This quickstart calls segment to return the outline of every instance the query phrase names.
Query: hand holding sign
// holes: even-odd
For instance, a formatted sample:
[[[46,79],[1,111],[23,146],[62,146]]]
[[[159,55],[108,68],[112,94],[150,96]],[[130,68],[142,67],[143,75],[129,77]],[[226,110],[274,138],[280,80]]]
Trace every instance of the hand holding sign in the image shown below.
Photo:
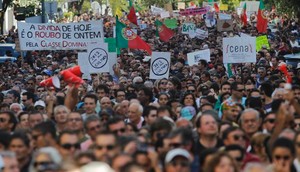
[[[168,52],[153,52],[152,55],[151,61],[151,65],[150,70],[151,68],[150,75],[150,79],[158,79],[167,78],[169,77],[170,61],[170,55],[172,55]]]

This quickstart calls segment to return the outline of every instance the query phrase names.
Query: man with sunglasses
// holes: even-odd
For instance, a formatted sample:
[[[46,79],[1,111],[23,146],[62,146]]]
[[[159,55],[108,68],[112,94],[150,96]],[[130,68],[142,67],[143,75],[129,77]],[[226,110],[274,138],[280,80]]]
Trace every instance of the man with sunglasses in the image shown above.
[[[78,136],[76,132],[72,131],[64,131],[62,132],[61,132],[58,138],[58,143],[57,141],[58,147],[58,149],[61,155],[64,160],[67,160],[75,156],[75,155],[80,149],[80,145]]]
[[[272,133],[272,132],[275,126],[276,116],[276,114],[275,113],[271,111],[272,112],[268,112],[265,116],[264,120],[263,121],[263,126],[262,124],[263,132],[266,133]]]
[[[107,122],[107,129],[112,132],[114,133],[118,136],[123,136],[127,133],[125,133],[126,129],[126,126],[124,120],[123,120],[119,117],[114,117],[110,119]]]
[[[98,116],[94,115],[90,115],[92,116],[88,116],[84,122],[84,126],[86,133],[90,138],[81,144],[81,147],[83,151],[85,151],[89,149],[89,148],[95,141],[97,133],[101,130],[100,120]]]
[[[112,159],[114,157],[120,152],[120,150],[117,143],[117,136],[113,133],[109,131],[103,131],[99,133],[98,133],[96,137],[95,144],[95,148],[94,153],[97,159],[97,160],[107,162],[109,163]]]
[[[8,132],[8,133],[12,133],[14,130],[17,124],[17,120],[14,114],[10,111],[2,111],[4,112],[0,112],[0,130]]]

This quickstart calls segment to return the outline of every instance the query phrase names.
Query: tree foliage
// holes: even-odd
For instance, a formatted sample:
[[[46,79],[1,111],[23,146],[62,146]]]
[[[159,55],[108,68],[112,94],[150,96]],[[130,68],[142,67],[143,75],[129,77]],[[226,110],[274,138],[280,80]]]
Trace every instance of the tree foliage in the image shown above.
[[[290,16],[295,16],[300,17],[300,4],[299,0],[268,0],[267,4],[270,6],[273,5],[275,5],[277,11],[281,13],[285,13],[289,15]]]
[[[164,4],[170,3],[174,1],[170,0],[141,0],[142,4],[146,5],[144,6],[149,6],[153,5],[159,7],[164,7]]]

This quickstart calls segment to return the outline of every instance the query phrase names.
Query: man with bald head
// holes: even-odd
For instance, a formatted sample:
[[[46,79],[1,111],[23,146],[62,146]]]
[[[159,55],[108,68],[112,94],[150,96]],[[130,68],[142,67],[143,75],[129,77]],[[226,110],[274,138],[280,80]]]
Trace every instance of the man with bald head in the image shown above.
[[[143,110],[143,106],[141,104],[137,103],[134,102],[129,105],[128,112],[128,118],[127,122],[130,123],[134,124],[139,130],[142,126],[144,119],[142,116]]]
[[[112,108],[112,103],[109,97],[104,97],[100,100],[100,104],[101,110],[102,110],[110,108]]]

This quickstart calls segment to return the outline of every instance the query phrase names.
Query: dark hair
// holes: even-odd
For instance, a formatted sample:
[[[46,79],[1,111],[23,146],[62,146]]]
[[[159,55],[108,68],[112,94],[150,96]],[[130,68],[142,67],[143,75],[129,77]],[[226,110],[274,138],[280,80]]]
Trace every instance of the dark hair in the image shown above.
[[[182,97],[182,98],[180,102],[183,106],[187,106],[184,104],[184,99],[189,95],[191,95],[193,99],[193,107],[195,108],[196,112],[198,112],[198,108],[196,103],[196,99],[193,93],[190,93],[189,92],[185,93]]]
[[[240,146],[240,145],[233,144],[231,145],[225,146],[225,150],[226,152],[231,151],[236,151],[236,150],[240,152],[241,154],[241,156],[240,159],[241,157],[240,161],[242,161],[245,154],[245,149]]]
[[[21,118],[22,116],[27,114],[28,115],[30,114],[26,111],[23,111],[19,113],[18,117],[18,121],[21,122]]]
[[[35,97],[33,93],[31,92],[25,92],[21,95],[23,96],[27,96],[27,99],[32,99],[33,102],[35,102],[35,98],[33,97]]]
[[[243,83],[235,81],[235,83],[234,81],[231,85],[231,90],[237,90],[238,89],[238,85],[243,85]]]
[[[204,171],[205,172],[211,172],[215,171],[216,166],[218,166],[218,165],[221,161],[223,157],[226,157],[230,159],[233,164],[234,168],[234,172],[238,172],[238,170],[234,162],[234,160],[228,153],[224,152],[218,152],[217,154],[216,152],[207,164],[207,166],[205,166]]]
[[[295,156],[295,147],[293,143],[294,142],[289,139],[282,137],[280,138],[279,138],[276,140],[275,141],[272,147],[272,154],[273,152],[276,148],[280,148],[279,147],[288,149],[292,155],[293,156]]]
[[[4,111],[0,112],[0,114],[7,114],[9,117],[9,121],[8,122],[13,124],[12,129],[10,130],[14,131],[18,122],[17,119],[12,111]]]
[[[55,124],[51,121],[47,121],[40,123],[34,126],[33,129],[33,130],[38,131],[42,133],[42,135],[47,135],[45,134],[50,133],[53,139],[56,139],[56,129]]]
[[[96,104],[97,104],[98,98],[95,94],[88,94],[84,96],[83,101],[84,102],[86,98],[89,98],[94,99],[95,103]]]
[[[98,90],[105,90],[103,91],[107,94],[109,94],[109,89],[106,85],[102,84],[101,84],[97,86],[96,89],[96,94]]]
[[[158,108],[154,106],[145,106],[143,112],[142,116],[144,117],[148,117],[149,114],[152,110],[156,110],[156,112]]]
[[[170,115],[171,118],[175,117],[174,116],[174,114],[171,108],[172,107],[166,106],[160,106],[157,110],[157,114],[159,114],[161,112],[168,111]]]
[[[121,117],[115,116],[109,119],[108,120],[106,124],[107,126],[107,130],[109,130],[109,126],[120,122],[124,122],[125,125],[125,122],[124,121]]]
[[[162,118],[158,118],[154,121],[155,122],[151,124],[150,128],[150,132],[151,136],[153,135],[155,131],[163,130],[167,130],[169,133],[172,129],[172,125],[169,121]]]
[[[20,100],[20,93],[19,93],[15,90],[11,90],[6,93],[8,94],[12,94],[16,99],[17,97],[17,102],[21,101]]]
[[[10,139],[10,135],[11,137],[10,133],[9,133],[5,131],[0,131],[0,144],[3,145],[4,149],[7,149],[9,145]]]
[[[17,132],[16,132],[11,135],[9,144],[11,144],[11,143],[14,139],[18,139],[22,140],[25,145],[25,146],[29,148],[30,146],[30,140],[25,132],[19,131]]]
[[[185,146],[191,144],[193,145],[194,141],[193,143],[193,134],[192,130],[188,129],[190,128],[178,127],[180,128],[177,128],[171,131],[169,135],[168,134],[168,138],[172,138],[171,139],[176,137],[179,136],[181,137],[181,144]]]
[[[78,132],[69,130],[65,130],[61,132],[60,132],[59,136],[57,138],[57,143],[59,146],[61,142],[60,142],[62,137],[67,134],[70,135],[76,135],[77,137],[77,133]]]
[[[224,100],[225,102],[224,97],[227,95],[231,96],[232,95],[228,92],[224,92],[226,93],[222,93],[220,96],[220,102],[222,103]]]
[[[271,97],[274,90],[272,84],[270,82],[266,81],[267,82],[263,82],[261,85],[261,91],[263,91],[266,96]]]
[[[153,93],[151,89],[145,86],[141,86],[143,87],[138,88],[138,91],[143,91],[145,95],[149,97],[148,100],[150,102],[152,102],[153,98]]]
[[[196,126],[197,128],[201,127],[201,121],[204,116],[210,116],[216,120],[217,122],[217,120],[212,114],[208,113],[205,113],[208,111],[204,111],[201,116],[200,115],[197,119],[196,117]]]
[[[211,106],[213,110],[214,107],[213,104],[209,103],[204,103],[203,105],[202,103],[199,109],[200,112],[202,112],[202,108],[205,106]]]
[[[114,91],[114,95],[116,99],[117,96],[118,91],[119,92],[123,92],[126,93],[125,89],[119,88],[121,89],[116,89],[118,90]]]
[[[227,139],[228,136],[231,132],[239,130],[243,131],[238,127],[234,126],[230,126],[230,127],[226,129],[223,131],[222,140],[225,141],[223,140]]]

